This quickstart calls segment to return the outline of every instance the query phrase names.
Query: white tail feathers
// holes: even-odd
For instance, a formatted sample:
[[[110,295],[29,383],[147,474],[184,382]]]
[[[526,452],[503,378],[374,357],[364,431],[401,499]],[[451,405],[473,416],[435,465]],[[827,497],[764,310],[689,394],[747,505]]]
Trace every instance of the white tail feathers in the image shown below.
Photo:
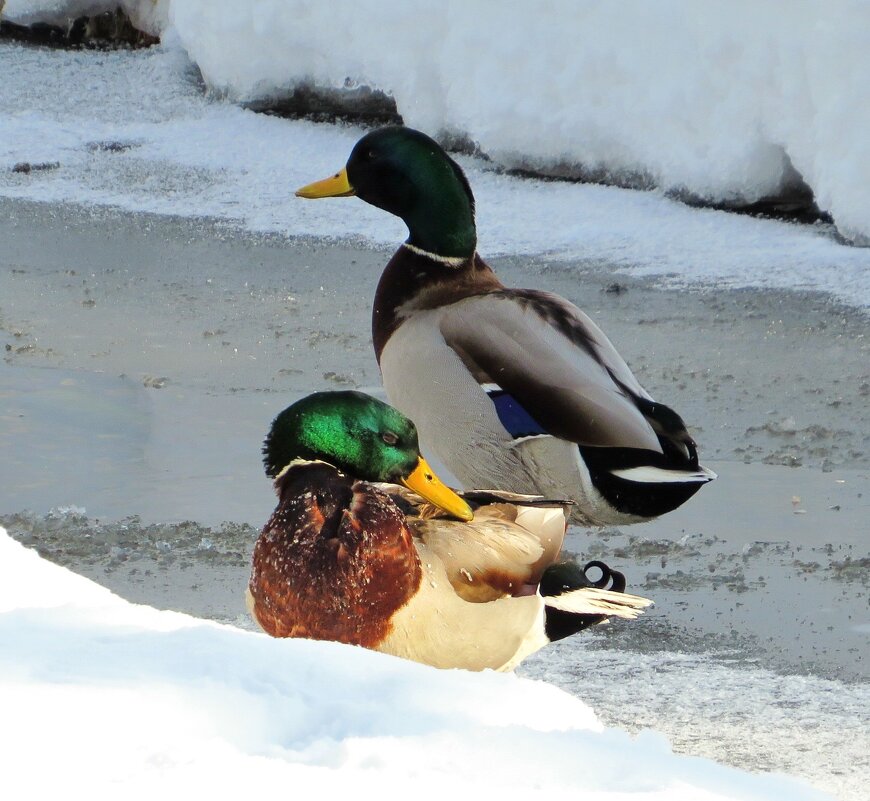
[[[653,466],[642,466],[631,468],[610,470],[611,474],[623,479],[640,483],[706,483],[717,478],[717,474],[705,467],[701,467],[696,471],[691,472],[661,468]]]
[[[617,617],[625,619],[636,619],[645,609],[653,604],[651,600],[638,596],[614,591],[595,588],[581,588],[555,596],[547,596],[543,598],[546,606],[566,612],[577,614],[605,615],[609,617]]]

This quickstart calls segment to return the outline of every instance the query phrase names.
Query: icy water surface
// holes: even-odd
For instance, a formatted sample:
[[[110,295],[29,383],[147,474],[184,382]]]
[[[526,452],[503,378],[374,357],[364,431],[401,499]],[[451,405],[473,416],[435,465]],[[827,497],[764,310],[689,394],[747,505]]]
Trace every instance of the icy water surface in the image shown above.
[[[608,636],[597,632],[583,642],[566,641],[540,653],[521,667],[520,674],[550,681],[588,701],[604,722],[637,733],[649,728],[666,734],[675,751],[709,757],[756,772],[776,771],[803,777],[841,799],[863,800],[870,775],[870,683],[849,683],[815,676],[784,673],[764,668],[743,649],[710,643],[709,649],[698,649],[700,641],[677,642],[667,627],[650,626],[642,637],[646,642],[639,648],[641,637],[632,636],[630,646],[619,631]]]

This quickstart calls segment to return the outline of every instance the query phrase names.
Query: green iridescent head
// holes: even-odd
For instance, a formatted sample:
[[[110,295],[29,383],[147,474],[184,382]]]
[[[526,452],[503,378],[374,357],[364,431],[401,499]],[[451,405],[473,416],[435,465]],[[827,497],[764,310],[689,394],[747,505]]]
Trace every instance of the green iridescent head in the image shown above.
[[[448,257],[470,258],[475,253],[476,237],[473,194],[467,179],[459,165],[431,137],[402,125],[374,130],[361,138],[353,148],[345,168],[330,178],[310,184],[298,190],[297,195],[308,198],[318,198],[356,195],[365,201],[402,218],[409,228],[409,243],[429,252]]]
[[[274,479],[294,460],[321,461],[331,464],[347,475],[362,480],[403,484],[430,502],[462,520],[470,520],[474,517],[468,504],[440,481],[420,454],[415,424],[394,408],[366,394],[354,391],[316,392],[292,405],[275,417],[263,447],[264,466],[268,475]]]
[[[409,419],[390,406],[368,395],[354,391],[317,392],[293,404],[277,416],[266,439],[263,450],[266,473],[273,478],[294,459],[319,460],[329,463],[351,476],[370,481],[395,481],[414,470],[420,455],[416,427]]]

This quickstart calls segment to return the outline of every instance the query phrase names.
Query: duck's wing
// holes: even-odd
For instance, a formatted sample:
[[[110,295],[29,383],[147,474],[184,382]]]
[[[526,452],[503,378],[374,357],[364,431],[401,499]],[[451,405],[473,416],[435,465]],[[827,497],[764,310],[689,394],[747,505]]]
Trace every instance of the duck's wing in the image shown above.
[[[442,564],[450,582],[457,594],[466,601],[485,602],[508,595],[520,595],[534,591],[545,569],[559,558],[572,502],[492,490],[459,493],[474,509],[474,519],[468,523],[454,519],[406,488],[387,484],[377,484],[402,509],[412,533]]]
[[[515,580],[512,595],[538,585],[544,571],[558,559],[563,545],[567,522],[573,505],[572,501],[548,499],[540,496],[527,495],[495,490],[477,490],[462,493],[462,497],[470,504],[474,511],[475,518],[470,525],[475,526],[481,541],[488,546],[492,544],[494,528],[499,527],[503,529],[502,538],[505,542],[502,552],[502,560],[509,563],[507,556],[511,546],[516,547],[529,533],[539,548],[539,556],[530,565],[528,570],[517,571],[517,579],[522,579],[524,588],[518,591]],[[455,581],[470,585],[467,575],[461,572]],[[490,572],[497,569],[496,565],[484,565]],[[483,569],[484,561],[478,554],[477,560]],[[445,562],[449,569],[452,565],[448,556]]]
[[[501,597],[527,594],[534,589],[529,586],[537,563],[541,560],[544,550],[537,537],[524,529],[495,515],[478,514],[472,524],[449,520],[423,519],[409,522],[412,531],[440,561],[455,592],[467,602],[488,602]]]
[[[678,414],[656,402],[646,393],[609,340],[588,316],[557,295],[531,290],[499,290],[467,298],[446,308],[439,325],[446,343],[457,353],[470,372],[487,390],[504,427],[517,439],[548,434],[586,446],[637,449],[663,454],[661,435],[690,459],[695,446]]]
[[[511,502],[499,500],[498,496],[511,493],[484,493],[464,494],[474,508],[474,520],[467,523],[429,516],[424,513],[419,519],[409,522],[413,531],[440,560],[455,591],[465,600],[479,602],[492,600],[506,595],[517,596],[534,592],[544,571],[558,559],[563,543],[571,503],[538,498],[521,504],[515,498],[529,496],[514,496]]]

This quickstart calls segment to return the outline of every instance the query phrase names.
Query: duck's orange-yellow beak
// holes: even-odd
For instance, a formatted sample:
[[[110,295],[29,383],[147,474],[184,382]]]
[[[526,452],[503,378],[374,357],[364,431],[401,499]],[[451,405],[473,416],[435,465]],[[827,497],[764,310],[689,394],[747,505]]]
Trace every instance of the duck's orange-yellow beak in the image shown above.
[[[407,476],[400,480],[404,485],[421,496],[426,500],[452,515],[464,521],[471,521],[474,516],[469,504],[440,481],[423,457],[421,456],[415,469]]]
[[[329,197],[343,197],[352,196],[356,193],[349,181],[346,169],[344,168],[333,176],[304,186],[295,192],[296,196],[309,199],[313,199]]]

